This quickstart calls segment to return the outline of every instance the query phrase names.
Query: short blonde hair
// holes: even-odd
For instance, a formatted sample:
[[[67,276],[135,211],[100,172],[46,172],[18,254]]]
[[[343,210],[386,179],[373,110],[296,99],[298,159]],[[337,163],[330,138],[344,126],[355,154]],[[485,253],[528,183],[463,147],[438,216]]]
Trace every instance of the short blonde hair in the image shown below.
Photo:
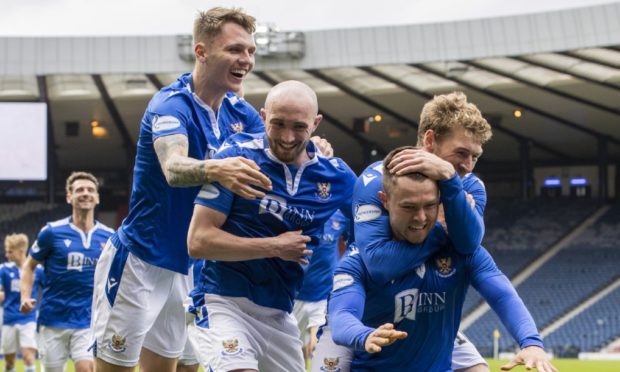
[[[461,127],[470,132],[476,140],[483,144],[487,142],[492,136],[492,130],[490,125],[482,115],[479,109],[472,103],[468,102],[465,94],[461,92],[453,92],[453,93],[435,96],[432,100],[426,103],[422,109],[418,131],[418,144],[420,147],[423,143],[424,134],[429,130],[433,130],[434,134],[438,141],[447,136],[455,129]]]
[[[77,180],[84,179],[92,181],[95,185],[95,186],[98,191],[98,186],[99,186],[97,178],[92,174],[88,172],[84,172],[80,171],[81,172],[72,172],[66,181],[66,192],[70,194],[73,190],[72,189],[73,183]]]
[[[26,250],[28,246],[29,242],[28,236],[26,234],[20,233],[14,233],[6,236],[4,242],[5,248],[11,247],[12,248],[17,248],[22,250]]]
[[[247,14],[240,8],[233,8],[215,7],[205,11],[199,12],[194,22],[193,35],[193,43],[203,42],[208,43],[221,32],[223,25],[228,22],[232,22],[237,24],[244,28],[248,33],[253,34],[256,28],[255,18]]]

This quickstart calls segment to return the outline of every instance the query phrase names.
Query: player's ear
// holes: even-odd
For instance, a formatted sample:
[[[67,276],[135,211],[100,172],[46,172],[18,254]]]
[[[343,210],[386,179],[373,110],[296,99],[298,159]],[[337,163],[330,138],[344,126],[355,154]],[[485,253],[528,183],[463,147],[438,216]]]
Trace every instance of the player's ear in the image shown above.
[[[66,196],[66,200],[67,204],[71,204],[71,193],[67,192]]]
[[[428,129],[424,134],[423,141],[423,146],[425,150],[432,153],[433,147],[435,145],[436,141],[435,133],[432,129]]]
[[[203,63],[206,57],[206,46],[203,42],[199,42],[194,45],[194,51],[196,60]]]
[[[321,122],[323,117],[322,114],[318,114],[315,118],[314,120],[313,133],[319,126],[320,122]]]
[[[265,108],[261,108],[260,111],[260,115],[262,119],[264,124],[266,125],[267,123],[266,116],[266,112]]]
[[[389,211],[388,204],[388,199],[386,194],[382,191],[378,191],[378,195],[385,209]]]

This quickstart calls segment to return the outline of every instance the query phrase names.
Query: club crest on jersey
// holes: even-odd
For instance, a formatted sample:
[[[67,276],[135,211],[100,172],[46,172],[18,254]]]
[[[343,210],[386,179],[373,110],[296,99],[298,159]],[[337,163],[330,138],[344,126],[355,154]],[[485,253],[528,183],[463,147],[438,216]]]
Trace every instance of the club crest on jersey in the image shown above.
[[[336,220],[332,221],[332,228],[336,230],[339,230],[340,229],[340,225],[341,225],[339,221],[334,221]]]
[[[339,357],[335,357],[337,358],[324,358],[322,367],[320,367],[320,370],[326,372],[338,372],[342,369],[339,368]]]
[[[239,133],[243,132],[244,128],[243,123],[239,122],[234,123],[230,124],[230,126],[233,132],[238,133]]]
[[[124,352],[126,349],[126,338],[119,335],[114,334],[112,337],[111,341],[109,343],[109,347],[112,351],[117,352]]]
[[[222,341],[222,345],[224,349],[222,352],[222,355],[235,355],[240,354],[243,350],[243,349],[239,347],[239,343],[237,339],[235,338],[236,339],[231,339]]]
[[[444,257],[436,259],[437,272],[439,276],[445,278],[449,277],[455,273],[455,269],[453,266],[451,257]]]
[[[319,200],[324,201],[328,200],[331,196],[331,184],[328,182],[317,182],[317,187],[318,191],[315,195]]]

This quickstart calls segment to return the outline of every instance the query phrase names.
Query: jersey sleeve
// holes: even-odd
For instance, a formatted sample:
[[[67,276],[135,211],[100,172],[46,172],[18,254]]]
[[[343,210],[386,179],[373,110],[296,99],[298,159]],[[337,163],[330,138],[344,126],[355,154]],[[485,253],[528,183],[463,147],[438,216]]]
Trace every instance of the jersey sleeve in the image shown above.
[[[177,94],[165,98],[153,107],[149,108],[152,114],[152,127],[151,125],[153,142],[160,137],[178,134],[188,135],[187,131],[188,123],[192,118],[188,111],[189,107],[182,94]]]
[[[391,230],[388,213],[384,208],[377,193],[382,190],[381,180],[382,174],[376,170],[380,163],[375,163],[366,169],[358,179],[355,185],[352,204],[354,209],[354,233],[355,243],[365,263],[372,280],[378,283],[385,283],[407,273],[414,268],[419,266],[432,256],[443,244],[447,236],[442,228],[437,224],[424,242],[416,245],[403,241],[392,240]]]
[[[228,216],[230,213],[234,200],[235,196],[232,191],[227,189],[217,182],[203,185],[196,198],[194,203],[200,205],[216,210]],[[213,159],[221,159],[229,157],[240,156],[239,148],[227,141],[214,156]]]
[[[474,208],[472,208],[466,197],[462,181],[456,172],[453,177],[447,180],[439,182],[440,193],[440,197],[444,210],[446,222],[449,231],[448,234],[454,246],[459,253],[466,255],[471,254],[480,246],[484,233],[484,225],[482,215]]]
[[[520,347],[535,346],[543,347],[542,339],[536,327],[534,320],[514,288],[508,279],[497,267],[489,254],[484,248],[480,247],[471,259],[472,279],[472,284],[483,297],[495,312],[506,327],[514,339],[518,342]]]
[[[40,262],[45,261],[50,254],[53,248],[53,234],[49,225],[46,225],[39,233],[30,250],[30,256],[36,260]]]
[[[358,255],[344,257],[339,264],[334,274],[334,283],[328,306],[328,320],[332,333],[332,338],[336,344],[349,347],[361,351],[365,350],[364,344],[367,337],[374,329],[364,325],[361,320],[364,312],[365,296],[365,290],[363,282],[363,265],[362,261]]]

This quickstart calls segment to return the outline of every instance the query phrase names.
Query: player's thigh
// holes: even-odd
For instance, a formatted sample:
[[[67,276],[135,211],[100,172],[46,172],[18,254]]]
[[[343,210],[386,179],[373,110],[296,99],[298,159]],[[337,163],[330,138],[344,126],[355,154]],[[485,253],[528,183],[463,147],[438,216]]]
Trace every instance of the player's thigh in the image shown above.
[[[258,359],[262,351],[260,336],[252,328],[252,324],[247,321],[251,316],[243,311],[232,298],[213,295],[206,295],[206,305],[209,328],[205,328],[189,325],[189,335],[198,359],[205,369],[216,372],[243,369],[258,370]]]
[[[96,357],[100,358],[110,364],[125,367],[131,367],[137,365],[146,335],[153,326],[169,298],[171,287],[175,273],[146,263],[133,255],[117,241],[112,239],[108,243],[102,254],[97,267],[96,289],[93,306],[93,330],[96,343]]]
[[[156,289],[155,296],[163,296],[166,300],[152,326],[144,338],[143,347],[165,358],[170,358],[175,359],[181,356],[187,340],[186,325],[186,314],[184,306],[184,302],[189,292],[189,284],[185,275],[165,270],[164,274],[170,277],[165,281],[172,281],[167,287],[162,286],[162,289]]]
[[[70,330],[64,329],[41,326],[39,331],[40,333],[39,341],[44,344],[42,357],[42,361],[46,369],[53,368],[63,367],[69,356]]]
[[[37,345],[36,322],[30,322],[22,325],[18,326],[19,334],[19,344],[20,348],[25,349],[23,348],[37,349]]]
[[[344,372],[349,372],[353,355],[353,351],[349,348],[335,344],[332,339],[329,327],[323,327],[322,332],[314,352],[311,364],[311,372],[337,371]]]
[[[89,350],[92,344],[93,337],[91,328],[87,328],[83,329],[76,329],[72,330],[69,344],[70,352],[72,358],[76,363],[83,360],[86,361],[92,361],[94,358],[93,353]]]
[[[260,323],[256,325],[256,329],[262,334],[265,341],[263,354],[259,357],[259,371],[294,371],[305,372],[305,361],[302,350],[303,344],[300,338],[297,323],[295,317],[291,314],[283,311],[275,317],[264,317]]]
[[[17,326],[13,325],[2,325],[2,331],[1,344],[2,354],[15,354],[18,349],[18,331]]]
[[[489,371],[489,367],[484,359],[473,344],[462,332],[458,332],[454,342],[454,347],[452,357],[452,369],[456,371],[480,372]]]

